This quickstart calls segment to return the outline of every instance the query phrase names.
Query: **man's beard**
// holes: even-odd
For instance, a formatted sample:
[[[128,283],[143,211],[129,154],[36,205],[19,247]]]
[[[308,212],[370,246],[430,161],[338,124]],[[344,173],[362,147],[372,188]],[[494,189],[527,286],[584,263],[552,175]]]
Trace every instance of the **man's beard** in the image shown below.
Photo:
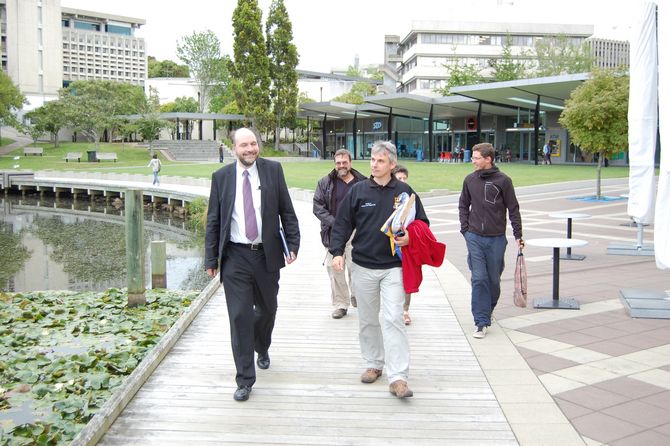
[[[350,170],[346,168],[342,168],[337,170],[337,173],[339,177],[345,177],[349,174]]]
[[[246,167],[251,167],[254,163],[255,162],[257,157],[255,157],[250,161],[245,160],[244,157],[240,156],[238,159],[242,165],[243,165]]]

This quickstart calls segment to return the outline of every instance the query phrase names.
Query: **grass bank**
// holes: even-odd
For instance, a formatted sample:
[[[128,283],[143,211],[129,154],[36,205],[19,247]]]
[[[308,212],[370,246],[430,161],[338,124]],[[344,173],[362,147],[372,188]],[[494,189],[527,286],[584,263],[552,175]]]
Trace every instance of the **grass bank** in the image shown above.
[[[132,173],[145,173],[149,182],[151,173],[147,165],[149,161],[148,149],[131,144],[101,144],[99,150],[103,152],[117,152],[118,162],[104,161],[99,163],[77,162],[65,162],[64,158],[67,152],[82,152],[86,159],[86,151],[94,148],[92,143],[61,143],[60,148],[53,148],[53,144],[37,144],[44,147],[44,156],[23,156],[23,152],[19,149],[7,155],[0,157],[0,169],[107,172]],[[596,178],[596,167],[592,165],[552,165],[548,166],[519,163],[504,163],[499,165],[500,169],[511,176],[516,186],[523,186],[579,180],[591,180]],[[435,189],[460,190],[464,177],[473,170],[469,163],[432,163],[400,160],[409,169],[411,186],[420,193]],[[282,163],[289,186],[313,190],[319,179],[329,172],[334,166],[332,160],[320,161],[308,160],[297,162],[278,159]],[[217,163],[171,162],[162,158],[163,166],[160,175],[210,178],[212,173],[222,166]],[[628,167],[611,167],[602,169],[602,178],[622,178],[628,176]],[[369,161],[362,160],[353,162],[354,167],[365,175],[370,175]]]

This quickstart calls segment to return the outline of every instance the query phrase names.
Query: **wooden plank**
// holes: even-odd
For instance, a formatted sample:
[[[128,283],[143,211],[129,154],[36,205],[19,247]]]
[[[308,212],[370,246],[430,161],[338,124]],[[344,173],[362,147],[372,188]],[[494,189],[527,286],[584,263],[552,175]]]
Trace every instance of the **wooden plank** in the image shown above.
[[[416,394],[412,399],[400,400],[390,395],[385,375],[374,384],[362,384],[359,377],[365,366],[359,351],[357,309],[351,309],[346,317],[337,321],[330,317],[330,292],[327,274],[321,263],[324,253],[318,238],[318,222],[313,218],[304,218],[312,209],[307,203],[295,202],[300,217],[303,243],[298,262],[282,270],[278,314],[270,353],[272,364],[269,370],[260,370],[249,401],[242,403],[233,401],[235,371],[229,341],[229,329],[223,290],[213,297],[99,443],[107,446],[130,445],[223,444],[294,445],[307,444],[354,445],[446,444],[513,445],[517,442],[445,296],[432,269],[424,269],[423,290],[412,298],[413,325],[407,327],[412,357],[409,384]]]

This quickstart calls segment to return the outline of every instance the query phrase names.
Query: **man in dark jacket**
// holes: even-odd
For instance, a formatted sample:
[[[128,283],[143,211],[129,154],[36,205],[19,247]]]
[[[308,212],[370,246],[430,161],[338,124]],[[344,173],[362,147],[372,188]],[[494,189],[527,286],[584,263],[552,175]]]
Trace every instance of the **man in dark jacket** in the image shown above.
[[[270,365],[269,351],[277,309],[277,298],[279,287],[280,269],[296,260],[300,242],[299,226],[280,163],[259,157],[260,149],[255,132],[246,128],[240,128],[233,134],[233,150],[238,162],[228,164],[212,174],[205,240],[205,267],[209,277],[214,278],[220,270],[219,276],[224,288],[230,326],[231,341],[236,371],[237,389],[233,396],[236,401],[247,401],[256,380],[256,371],[254,365],[254,350],[258,353],[256,364],[262,369],[268,369]],[[285,256],[280,236],[280,223],[283,227],[289,253]]]
[[[471,271],[471,283],[472,289],[471,306],[476,328],[473,336],[480,339],[485,337],[487,329],[491,323],[491,316],[500,295],[500,278],[504,268],[504,258],[507,242],[505,234],[508,214],[516,241],[519,248],[523,247],[521,218],[519,206],[511,179],[497,168],[494,164],[495,149],[488,142],[474,145],[472,160],[475,171],[465,177],[459,203],[459,216],[461,231],[465,238],[468,251],[468,265]]]
[[[344,249],[354,230],[352,258],[353,262],[352,275],[354,291],[358,300],[359,336],[360,349],[367,366],[361,377],[362,383],[374,383],[382,374],[386,365],[390,392],[401,399],[413,395],[407,384],[410,357],[408,340],[403,318],[404,291],[401,260],[391,249],[388,236],[379,230],[400,203],[400,194],[404,192],[410,195],[414,192],[408,184],[398,181],[391,173],[397,162],[396,148],[391,142],[378,141],[372,146],[370,160],[372,174],[370,178],[359,182],[353,186],[340,205],[331,236],[330,252],[333,256],[333,267],[337,270],[344,270]],[[429,223],[420,199],[416,197],[416,219]],[[409,235],[399,232],[394,239],[397,246],[407,246],[410,242]],[[382,308],[382,320],[380,324],[380,308]]]
[[[366,178],[363,175],[351,167],[351,156],[348,150],[340,149],[335,154],[334,158],[336,167],[326,176],[319,180],[313,198],[313,213],[321,221],[321,239],[323,244],[327,249],[329,245],[331,232],[340,203],[349,190],[357,182]],[[332,318],[337,319],[344,317],[347,313],[350,301],[355,308],[356,304],[355,296],[351,291],[351,241],[347,241],[344,257],[347,271],[335,271],[332,266],[332,255],[327,252],[325,261],[331,285],[331,299],[333,307]]]

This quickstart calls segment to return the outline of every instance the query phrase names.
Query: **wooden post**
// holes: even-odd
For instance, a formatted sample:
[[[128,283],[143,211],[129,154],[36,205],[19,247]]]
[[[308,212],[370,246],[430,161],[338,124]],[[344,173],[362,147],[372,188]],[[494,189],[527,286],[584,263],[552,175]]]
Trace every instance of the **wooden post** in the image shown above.
[[[162,240],[151,242],[151,267],[152,289],[161,288],[167,288],[166,265],[166,242]]]
[[[144,261],[143,238],[143,191],[138,189],[128,189],[125,194],[126,230],[127,277],[128,299],[128,307],[134,307],[146,304],[144,281]]]

